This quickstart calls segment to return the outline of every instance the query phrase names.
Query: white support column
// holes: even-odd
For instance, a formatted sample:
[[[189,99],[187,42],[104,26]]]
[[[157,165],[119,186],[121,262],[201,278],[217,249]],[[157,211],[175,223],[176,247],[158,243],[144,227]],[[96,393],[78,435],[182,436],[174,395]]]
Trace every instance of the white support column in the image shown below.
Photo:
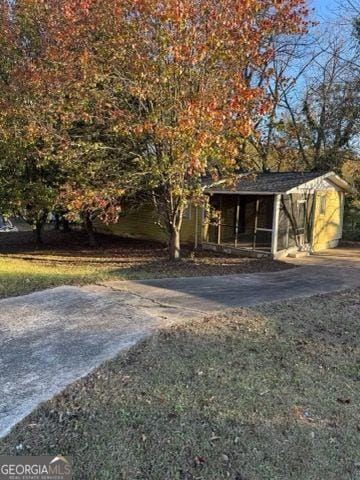
[[[204,205],[202,205],[201,210],[201,225],[200,238],[201,246],[205,241],[205,209]],[[206,202],[208,201],[207,199]]]
[[[273,216],[272,231],[272,239],[271,252],[274,256],[276,254],[278,246],[278,235],[279,221],[279,217],[280,205],[281,195],[277,194],[279,195],[275,195],[274,200]]]
[[[258,225],[258,221],[259,205],[259,198],[256,199],[255,210],[254,228],[253,241],[253,250],[256,250],[257,229]]]
[[[236,215],[235,236],[235,240],[234,245],[236,249],[237,246],[239,229],[240,206],[240,197],[238,194],[237,199],[236,211]]]
[[[198,212],[198,208],[200,208],[196,205],[194,206],[195,210],[195,232],[194,247],[195,251],[198,247]]]
[[[219,246],[221,243],[221,233],[222,215],[222,194],[220,197],[220,215],[218,227],[218,235],[217,242]]]

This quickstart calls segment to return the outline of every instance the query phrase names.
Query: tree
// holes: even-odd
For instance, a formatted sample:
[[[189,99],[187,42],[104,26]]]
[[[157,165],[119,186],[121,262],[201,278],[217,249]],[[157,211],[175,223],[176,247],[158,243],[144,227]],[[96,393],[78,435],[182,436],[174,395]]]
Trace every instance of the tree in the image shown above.
[[[7,185],[7,194],[2,196],[2,208],[21,215],[35,228],[37,240],[41,242],[41,227],[48,213],[61,201],[69,210],[69,215],[79,214],[89,234],[90,242],[95,243],[91,223],[95,216],[115,220],[115,206],[120,190],[116,185],[116,177],[119,173],[113,153],[115,149],[112,141],[107,138],[106,125],[110,122],[106,118],[110,111],[102,106],[103,98],[98,84],[101,78],[101,64],[92,63],[91,49],[98,45],[97,36],[103,41],[105,35],[102,2],[97,2],[95,13],[90,19],[87,2],[79,1],[53,1],[17,0],[13,2],[1,1],[0,22],[4,34],[0,40],[3,54],[0,63],[0,86],[2,90],[0,120],[0,143],[2,151],[2,183]],[[114,13],[108,1],[106,12],[107,26]]]
[[[174,260],[180,256],[180,232],[184,209],[189,201],[199,201],[203,175],[218,176],[232,172],[235,168],[239,145],[253,130],[253,118],[265,113],[271,104],[266,92],[266,86],[274,72],[269,68],[263,68],[275,54],[271,39],[280,35],[287,37],[301,35],[307,28],[305,0],[266,0],[262,1],[214,0],[47,0],[18,0],[6,3],[11,12],[3,17],[11,52],[10,85],[5,104],[9,118],[24,104],[20,123],[16,122],[15,130],[26,134],[23,161],[27,162],[29,145],[39,171],[55,160],[62,173],[63,196],[67,192],[69,208],[82,214],[91,221],[93,214],[104,216],[118,208],[120,192],[138,191],[153,201],[159,215],[159,221],[168,233],[170,255]],[[248,68],[261,73],[263,80],[262,85],[250,85],[247,80]],[[70,166],[69,159],[75,159],[74,166]]]
[[[309,83],[305,92],[302,105],[303,133],[305,143],[309,148],[313,167],[319,169],[340,169],[343,162],[346,157],[346,152],[351,150],[352,142],[356,137],[360,124],[360,105],[359,86],[360,78],[358,74],[350,64],[342,59],[341,50],[342,45],[335,45],[318,69],[318,76]]]
[[[306,30],[306,9],[302,0],[285,0],[278,2],[273,0],[240,2],[233,0],[214,1],[204,0],[169,0],[165,2],[156,0],[123,1],[122,35],[113,43],[115,47],[112,62],[112,81],[106,86],[114,99],[114,91],[120,93],[116,100],[125,119],[120,128],[132,139],[136,149],[133,161],[136,166],[138,188],[152,200],[157,210],[160,222],[168,234],[170,257],[176,260],[180,255],[180,233],[184,209],[189,201],[197,202],[200,197],[203,175],[211,175],[214,179],[220,174],[230,173],[235,169],[239,143],[252,132],[252,118],[265,112],[269,105],[265,90],[266,80],[262,86],[247,85],[246,69],[249,65],[259,71],[273,54],[271,40],[274,35],[298,35]],[[268,69],[262,74],[268,80],[273,73]]]
[[[360,100],[359,93],[360,70],[356,63],[357,49],[351,38],[332,31],[330,37],[322,38],[314,47],[315,53],[311,56],[311,60],[300,78],[300,84],[293,83],[289,89],[282,89],[282,109],[283,113],[281,121],[282,135],[285,143],[292,152],[297,154],[297,164],[299,168],[322,170],[333,169],[340,172],[343,164],[349,157],[353,157],[357,149],[357,139],[360,123]]]
[[[126,152],[126,145],[124,141],[117,147],[113,142],[111,147],[107,138],[101,138],[101,128],[97,127],[97,140],[91,134],[86,142],[82,126],[77,125],[76,131],[77,141],[75,147],[67,150],[62,165],[66,173],[66,181],[62,187],[59,199],[59,203],[65,211],[67,219],[76,220],[81,220],[88,235],[90,246],[97,246],[97,241],[93,226],[94,221],[98,219],[105,223],[116,223],[121,209],[121,201],[125,193],[125,177],[122,170],[124,152]],[[70,134],[74,136],[74,131]]]
[[[0,100],[0,148],[1,152],[0,169],[1,181],[5,191],[1,198],[1,209],[13,214],[20,215],[33,227],[37,243],[42,243],[41,231],[48,214],[51,210],[56,199],[59,185],[61,181],[59,169],[52,154],[56,148],[55,136],[57,127],[51,120],[51,112],[48,108],[46,89],[36,88],[37,84],[44,86],[45,79],[40,82],[32,66],[37,64],[42,57],[44,40],[41,28],[41,19],[36,18],[36,10],[30,15],[26,14],[26,2],[20,3],[3,1],[0,6],[1,42],[2,54],[0,64],[0,86],[2,94]]]

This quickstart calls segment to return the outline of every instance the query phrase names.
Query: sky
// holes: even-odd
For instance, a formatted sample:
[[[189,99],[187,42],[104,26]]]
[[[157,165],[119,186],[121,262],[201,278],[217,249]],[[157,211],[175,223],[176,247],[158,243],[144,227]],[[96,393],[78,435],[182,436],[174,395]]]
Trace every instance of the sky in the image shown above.
[[[347,0],[308,0],[309,7],[315,9],[315,14],[319,22],[331,24],[331,23],[338,22],[343,17],[353,16],[354,12]],[[360,0],[349,0],[352,5],[356,6],[360,11]]]
[[[349,0],[307,0],[309,9],[314,11],[310,13],[310,18],[316,20],[319,24],[311,30],[311,32],[315,39],[327,42],[329,38],[334,38],[338,38],[336,32],[340,35],[349,35],[352,29],[351,20],[353,13],[347,2]],[[311,68],[308,68],[305,75],[298,79],[296,93],[301,92],[307,75],[311,76],[312,72]],[[298,64],[295,64],[294,70],[295,74],[303,67],[303,59],[300,59]],[[360,6],[360,0],[350,0],[352,3]],[[308,57],[304,57],[306,62]]]
[[[312,0],[312,1],[308,3],[314,8],[315,8],[317,16],[321,19],[326,19],[324,20],[331,19],[334,15],[339,7],[339,0]]]

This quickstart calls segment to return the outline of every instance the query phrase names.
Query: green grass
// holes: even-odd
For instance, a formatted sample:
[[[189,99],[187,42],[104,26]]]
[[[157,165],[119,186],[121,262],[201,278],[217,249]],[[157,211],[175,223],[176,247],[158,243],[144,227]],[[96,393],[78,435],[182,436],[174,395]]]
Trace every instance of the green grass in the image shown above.
[[[71,386],[62,394],[43,405],[14,429],[0,444],[0,454],[62,454],[72,456],[76,480],[177,480],[324,480],[354,480],[360,478],[359,436],[360,400],[358,356],[360,290],[268,305],[250,310],[246,309],[167,329],[106,364],[90,375]]]
[[[29,293],[34,291],[66,284],[70,285],[75,284],[79,285],[107,280],[114,277],[114,267],[90,265],[70,261],[59,265],[56,260],[46,262],[42,261],[26,260],[15,258],[0,257],[0,297],[6,297]]]

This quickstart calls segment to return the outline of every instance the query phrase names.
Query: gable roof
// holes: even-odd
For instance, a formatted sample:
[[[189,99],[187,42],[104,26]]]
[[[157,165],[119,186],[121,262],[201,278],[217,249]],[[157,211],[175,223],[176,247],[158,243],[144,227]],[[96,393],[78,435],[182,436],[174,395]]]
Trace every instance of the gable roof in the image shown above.
[[[315,180],[328,180],[342,189],[346,191],[351,191],[351,187],[343,180],[333,172],[324,173],[316,172],[271,172],[267,173],[261,173],[239,174],[234,184],[228,185],[223,181],[217,182],[206,189],[206,193],[226,193],[271,194],[290,193],[295,189],[302,186],[306,187],[306,184]],[[316,191],[316,184],[314,188]]]

